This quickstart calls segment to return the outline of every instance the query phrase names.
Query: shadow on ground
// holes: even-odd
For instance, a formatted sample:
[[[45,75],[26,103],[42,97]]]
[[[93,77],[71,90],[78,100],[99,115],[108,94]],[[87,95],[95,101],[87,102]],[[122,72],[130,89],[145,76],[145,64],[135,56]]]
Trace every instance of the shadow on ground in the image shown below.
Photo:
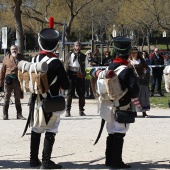
[[[65,162],[58,163],[61,164],[63,167],[63,169],[112,169],[108,167],[107,167],[103,164],[98,164],[97,162],[103,159],[106,159],[103,157],[90,161],[81,161]],[[165,161],[161,161],[151,162],[153,161],[135,162],[129,164],[133,167],[130,169],[138,170],[143,169],[147,170],[154,169],[170,169],[170,165],[169,160],[163,160]],[[30,169],[29,165],[29,161],[27,160],[17,160],[19,161],[13,160],[0,160],[0,169],[6,169],[10,168],[14,169],[18,168],[23,169]],[[33,169],[39,169],[39,167],[35,168],[30,168]]]

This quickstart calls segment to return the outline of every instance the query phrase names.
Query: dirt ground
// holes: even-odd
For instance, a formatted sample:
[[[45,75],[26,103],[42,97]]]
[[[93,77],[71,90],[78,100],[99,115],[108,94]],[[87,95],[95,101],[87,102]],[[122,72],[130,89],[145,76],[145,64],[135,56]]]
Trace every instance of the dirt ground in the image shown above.
[[[94,146],[93,144],[97,136],[99,130],[101,119],[97,112],[97,105],[95,100],[90,100],[86,101],[85,112],[87,116],[81,118],[78,114],[78,107],[77,100],[74,99],[71,113],[73,117],[65,118],[63,114],[61,117],[61,122],[59,128],[59,132],[56,136],[56,140],[54,146],[52,156],[52,160],[62,165],[64,169],[109,169],[104,165],[105,159],[105,146],[107,134],[105,127],[98,143]],[[149,169],[153,170],[170,169],[170,162],[169,164],[170,156],[170,109],[165,109],[153,108],[148,112],[149,116],[148,118],[142,118],[141,113],[139,113],[135,123],[131,125],[129,130],[126,135],[124,142],[123,157],[124,162],[130,164],[134,170],[142,169],[149,170]],[[30,132],[29,128],[25,137],[21,137],[26,121],[24,120],[17,120],[16,115],[15,106],[12,104],[9,109],[9,116],[10,120],[2,120],[2,116],[0,116],[0,169],[30,169],[29,164],[29,158]],[[28,107],[27,105],[28,97],[22,100],[23,116],[28,117]],[[44,133],[41,139],[39,158],[41,159],[43,143]],[[2,106],[0,106],[0,110],[2,114]]]

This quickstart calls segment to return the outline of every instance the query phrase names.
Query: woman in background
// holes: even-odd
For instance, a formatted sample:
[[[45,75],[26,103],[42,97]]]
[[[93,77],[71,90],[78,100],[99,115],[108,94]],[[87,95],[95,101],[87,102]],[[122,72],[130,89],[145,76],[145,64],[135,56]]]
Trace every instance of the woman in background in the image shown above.
[[[146,75],[147,71],[149,68],[145,60],[142,56],[142,52],[141,54],[136,47],[133,47],[130,53],[130,66],[128,66],[133,68],[138,80],[139,88],[140,89],[139,92],[138,98],[140,103],[142,107],[143,108],[140,108],[137,106],[133,104],[132,105],[132,109],[135,113],[136,111],[136,115],[137,117],[137,112],[141,112],[143,113],[143,117],[148,117],[148,114],[147,116],[146,111],[150,110],[149,92],[148,85],[148,79]]]
[[[151,64],[151,62],[149,58],[149,54],[145,51],[142,51],[142,56],[146,63],[147,63],[148,67],[146,70],[146,75],[145,73],[148,85],[148,89],[149,89],[150,77],[151,67],[149,67]]]

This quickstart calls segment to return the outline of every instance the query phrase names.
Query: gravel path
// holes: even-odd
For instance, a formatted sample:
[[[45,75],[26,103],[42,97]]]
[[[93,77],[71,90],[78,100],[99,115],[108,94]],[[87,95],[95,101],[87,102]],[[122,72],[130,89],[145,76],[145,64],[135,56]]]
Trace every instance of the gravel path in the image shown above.
[[[73,107],[71,113],[73,117],[65,118],[63,114],[61,117],[61,123],[59,128],[59,132],[56,136],[56,140],[52,155],[52,160],[61,164],[64,169],[109,169],[104,165],[105,159],[105,144],[107,135],[105,127],[99,141],[94,147],[93,144],[97,136],[99,130],[101,119],[97,113],[97,108],[95,100],[88,100],[85,107],[86,117],[78,117],[78,111],[77,100],[74,99]],[[154,108],[147,113],[151,116],[147,118],[142,118],[141,113],[139,113],[135,123],[132,124],[125,138],[123,154],[123,159],[125,163],[129,163],[135,170],[140,169],[170,169],[170,162],[169,164],[170,156],[170,113],[169,109],[164,109]],[[0,169],[30,169],[29,162],[30,129],[28,129],[27,133],[28,134],[21,138],[22,133],[26,122],[25,120],[17,120],[16,115],[15,106],[10,104],[9,115],[10,120],[4,121],[1,115],[0,120]],[[26,118],[28,114],[28,108],[27,104],[22,104],[23,114]],[[40,152],[39,157],[41,158],[44,134],[43,133],[40,148]],[[22,103],[27,103],[28,99],[28,95],[26,98],[22,100]],[[2,114],[2,105],[0,108]]]

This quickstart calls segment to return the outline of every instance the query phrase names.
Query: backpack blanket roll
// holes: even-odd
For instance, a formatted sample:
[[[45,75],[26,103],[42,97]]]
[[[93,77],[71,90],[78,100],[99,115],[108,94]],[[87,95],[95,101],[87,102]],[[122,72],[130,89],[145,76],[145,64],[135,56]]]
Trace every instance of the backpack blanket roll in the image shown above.
[[[105,78],[104,81],[105,79],[105,84],[107,92],[109,96],[110,100],[118,101],[127,91],[123,91],[121,88],[121,86],[119,80],[117,76],[112,77],[114,78]]]
[[[104,76],[105,72],[103,70],[101,73],[100,71],[96,84],[96,91],[99,95],[101,98],[101,99],[106,100],[110,100],[109,95],[106,88]]]
[[[119,81],[118,75],[119,75],[121,71],[125,69],[127,67],[124,65],[122,65],[118,67],[114,70],[115,76],[114,76],[111,78],[105,78],[105,83],[107,92],[109,95],[110,99],[114,101],[114,102],[119,100],[122,96],[124,96],[127,91],[127,89],[123,90],[122,91],[121,85]]]
[[[114,76],[110,78],[106,78],[107,72],[108,71],[107,68],[99,73],[96,83],[96,91],[99,96],[98,99],[98,112],[102,118],[103,119],[108,122],[111,121],[111,117],[114,113],[114,102],[116,102],[123,96],[124,96],[128,89],[122,90],[121,85],[119,81],[118,74],[127,67],[123,65],[121,66],[120,66],[114,70],[115,75]]]
[[[18,67],[18,78],[20,82],[20,84],[22,91],[27,92],[35,93],[38,94],[42,94],[48,92],[49,87],[48,82],[47,76],[48,64],[45,62],[31,63],[23,60],[19,62]]]
[[[107,75],[108,68],[107,68],[101,72],[100,72],[96,83],[97,87],[96,88],[96,92],[105,100],[110,100],[117,101],[123,96],[124,96],[127,91],[127,89],[123,90],[122,91],[121,85],[119,81],[118,75],[121,71],[125,69],[127,67],[124,65],[122,65],[120,66],[114,70],[115,75],[111,78],[106,78],[106,73]]]

